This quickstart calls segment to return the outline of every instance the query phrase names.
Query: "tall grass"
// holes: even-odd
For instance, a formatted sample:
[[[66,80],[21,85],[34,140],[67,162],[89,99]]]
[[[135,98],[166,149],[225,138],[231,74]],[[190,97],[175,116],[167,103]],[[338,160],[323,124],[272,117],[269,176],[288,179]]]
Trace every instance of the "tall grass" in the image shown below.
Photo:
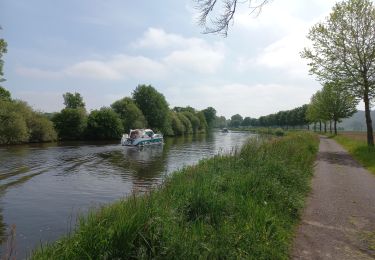
[[[282,138],[265,141],[251,140],[241,151],[231,155],[223,155],[201,161],[198,165],[185,168],[175,173],[165,181],[161,188],[144,195],[134,196],[92,212],[81,218],[74,234],[37,250],[32,255],[32,259],[128,259],[132,258],[149,259],[175,259],[220,258],[236,259],[240,258],[253,259],[288,259],[294,228],[304,204],[304,199],[309,189],[309,183],[312,172],[312,166],[317,150],[317,137],[306,133],[295,133]]]
[[[375,148],[373,147],[368,147],[366,140],[362,140],[353,138],[350,136],[339,135],[333,138],[338,142],[346,149],[347,149],[350,154],[366,168],[374,174],[375,174]]]

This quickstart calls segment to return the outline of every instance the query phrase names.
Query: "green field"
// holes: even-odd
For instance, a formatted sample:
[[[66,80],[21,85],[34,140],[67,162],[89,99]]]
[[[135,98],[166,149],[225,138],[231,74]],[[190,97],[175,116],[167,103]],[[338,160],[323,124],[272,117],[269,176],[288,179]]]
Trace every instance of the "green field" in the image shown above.
[[[32,254],[32,259],[127,259],[131,258],[150,259],[221,259],[288,259],[294,231],[310,187],[310,181],[318,144],[317,136],[306,133],[294,133],[282,138],[275,138],[266,141],[253,139],[240,151],[230,155],[221,155],[207,160],[203,160],[197,165],[176,172],[164,182],[160,188],[143,195],[134,195],[126,199],[93,211],[81,219],[74,233],[54,243],[39,248]]]

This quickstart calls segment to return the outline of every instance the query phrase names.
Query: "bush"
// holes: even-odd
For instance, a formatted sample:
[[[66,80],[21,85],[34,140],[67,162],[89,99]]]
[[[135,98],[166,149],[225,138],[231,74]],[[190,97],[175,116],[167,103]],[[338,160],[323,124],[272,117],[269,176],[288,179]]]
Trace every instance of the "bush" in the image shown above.
[[[58,138],[62,140],[77,140],[82,139],[87,123],[87,117],[85,109],[81,108],[76,109],[72,108],[64,108],[61,112],[54,115],[52,119],[56,130],[58,134]]]
[[[99,110],[93,110],[88,117],[87,121],[87,125],[86,134],[89,139],[96,139],[100,140],[111,139],[116,139],[120,138],[124,131],[122,123],[118,115],[110,108],[102,108]]]

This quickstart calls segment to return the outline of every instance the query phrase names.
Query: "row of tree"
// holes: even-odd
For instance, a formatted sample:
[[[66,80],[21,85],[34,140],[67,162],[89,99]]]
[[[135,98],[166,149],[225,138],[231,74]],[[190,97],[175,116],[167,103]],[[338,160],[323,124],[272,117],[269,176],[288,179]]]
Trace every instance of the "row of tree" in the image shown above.
[[[0,86],[0,144],[8,144],[30,142],[44,142],[56,140],[81,140],[85,139],[94,140],[119,139],[123,133],[136,128],[150,128],[170,136],[200,133],[206,132],[213,124],[216,117],[216,111],[212,106],[200,111],[190,107],[177,107],[170,109],[165,97],[150,85],[139,85],[133,92],[131,97],[125,97],[114,102],[111,106],[87,112],[82,96],[78,93],[67,93],[63,95],[65,108],[58,113],[44,114],[34,111],[24,101],[12,100],[9,92]]]
[[[314,123],[314,129],[316,128],[316,124],[319,123],[320,131],[322,131],[322,122],[324,125],[324,131],[327,132],[327,122],[329,122],[329,128],[332,133],[332,121],[333,125],[334,133],[337,134],[337,123],[341,121],[341,119],[349,117],[353,115],[357,111],[356,108],[358,101],[355,97],[348,92],[346,88],[339,83],[331,82],[329,83],[325,83],[322,90],[318,91],[312,96],[311,101],[308,107],[306,117],[310,121],[308,122]]]
[[[282,111],[257,118],[246,117],[244,118],[238,114],[233,115],[229,120],[226,120],[225,117],[218,117],[215,122],[215,126],[222,128],[227,126],[236,128],[241,127],[279,127],[287,129],[291,127],[308,128],[309,124],[308,120],[306,118],[307,105],[304,105],[291,110]]]
[[[310,71],[313,74],[323,83],[323,90],[317,93],[312,97],[309,117],[312,121],[316,121],[319,116],[321,120],[333,120],[335,123],[341,116],[344,117],[351,114],[354,106],[361,100],[365,103],[365,113],[367,129],[367,142],[369,146],[374,146],[374,142],[372,122],[370,111],[371,107],[371,103],[375,98],[375,9],[371,0],[347,0],[335,4],[331,13],[324,21],[313,26],[308,35],[308,39],[312,42],[311,48],[306,48],[302,53],[302,57],[309,61]],[[346,108],[343,111],[333,111],[331,105],[337,101],[344,104]],[[337,105],[338,110],[341,110],[340,105]],[[326,102],[327,97],[332,101]],[[318,115],[321,111],[323,115]],[[341,112],[345,114],[340,115]]]

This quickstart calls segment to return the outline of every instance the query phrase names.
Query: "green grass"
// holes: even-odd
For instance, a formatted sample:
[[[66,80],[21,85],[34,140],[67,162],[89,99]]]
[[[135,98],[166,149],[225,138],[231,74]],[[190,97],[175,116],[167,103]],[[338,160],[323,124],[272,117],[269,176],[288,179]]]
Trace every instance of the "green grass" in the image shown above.
[[[346,136],[340,135],[337,136],[333,138],[339,143],[359,162],[367,169],[373,173],[374,175],[375,173],[375,148],[371,148],[367,146],[367,142],[365,141],[360,140],[356,140]]]
[[[255,133],[257,134],[268,135],[283,136],[287,134],[287,132],[280,128],[267,128],[263,127],[261,128],[255,127],[257,128],[230,128],[230,130],[238,131],[242,131]]]
[[[90,213],[85,217],[81,217],[78,227],[73,234],[51,244],[37,249],[32,255],[32,259],[128,259],[133,258],[152,259],[288,259],[295,226],[298,222],[305,198],[309,190],[313,164],[316,155],[318,143],[316,136],[305,133],[295,133],[282,138],[276,138],[266,141],[252,139],[241,151],[231,155],[223,155],[201,161],[198,165],[189,167],[174,173],[160,188],[143,195],[135,195]]]

